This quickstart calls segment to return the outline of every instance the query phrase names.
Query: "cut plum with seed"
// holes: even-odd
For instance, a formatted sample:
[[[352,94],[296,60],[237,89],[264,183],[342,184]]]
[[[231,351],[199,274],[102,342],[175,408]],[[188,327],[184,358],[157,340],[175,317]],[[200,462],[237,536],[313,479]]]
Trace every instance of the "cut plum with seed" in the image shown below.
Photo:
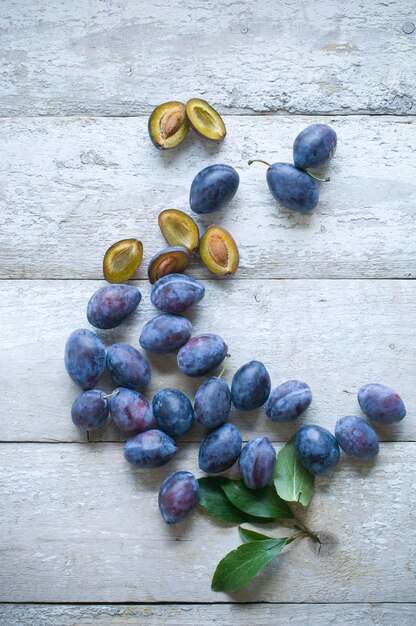
[[[132,277],[140,265],[143,257],[143,243],[136,239],[124,239],[113,244],[106,252],[103,261],[103,271],[105,279],[110,283],[121,283],[126,281]]]
[[[216,141],[223,140],[226,135],[226,128],[224,122],[218,112],[205,101],[205,100],[194,98],[187,102],[186,107],[186,116],[189,123],[192,128],[196,133],[205,138]]]
[[[234,274],[238,268],[239,260],[239,255],[237,246],[231,235],[223,228],[216,225],[208,227],[201,239],[200,246],[200,253],[201,259],[208,269],[215,274],[224,275]]]
[[[150,116],[148,124],[148,129],[149,135],[154,145],[159,149],[169,149],[175,147],[183,141],[189,132],[189,124],[186,117],[185,106],[182,102],[171,101],[162,104],[155,108]]]
[[[174,247],[170,247],[155,254],[151,260],[148,267],[148,275],[150,283],[153,284],[158,280],[164,276],[175,273],[176,274],[182,273],[187,267],[189,260],[189,256],[188,252],[185,248],[178,246]]]
[[[199,233],[198,226],[192,218],[182,211],[174,209],[163,210],[159,215],[158,220],[160,229],[167,242],[171,246],[180,246],[186,248],[189,254],[192,254],[198,246],[199,242]]]

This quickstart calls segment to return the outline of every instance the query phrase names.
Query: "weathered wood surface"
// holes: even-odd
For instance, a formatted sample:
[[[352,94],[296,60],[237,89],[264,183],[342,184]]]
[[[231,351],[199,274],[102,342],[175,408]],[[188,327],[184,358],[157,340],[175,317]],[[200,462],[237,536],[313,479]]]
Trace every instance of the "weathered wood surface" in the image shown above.
[[[362,112],[415,113],[416,101],[414,34],[405,34],[402,25],[414,16],[413,0],[396,2],[356,0],[341,4],[336,0],[318,4],[292,0],[259,2],[224,0],[213,3],[196,3],[192,0],[181,0],[173,5],[167,0],[130,2],[126,1],[42,0],[36,3],[19,0],[9,0],[2,4],[2,82],[0,115],[69,115],[73,114],[118,115],[147,114],[155,105],[168,100],[201,96],[223,109],[250,111],[331,112],[351,113]]]
[[[232,410],[231,418],[242,430],[245,439],[264,434],[276,440],[286,440],[303,422],[316,422],[332,429],[339,416],[354,413],[361,414],[355,395],[361,385],[368,382],[380,382],[391,385],[401,393],[407,405],[408,415],[400,424],[378,428],[381,439],[416,440],[415,410],[416,404],[415,371],[416,287],[415,281],[322,281],[266,281],[248,280],[227,282],[206,281],[206,297],[188,314],[194,325],[194,333],[215,332],[224,337],[232,354],[225,378],[230,384],[234,370],[252,358],[264,361],[269,370],[274,386],[288,379],[297,378],[307,381],[314,393],[314,401],[305,415],[297,422],[286,425],[272,423],[262,410],[241,413]],[[64,343],[74,328],[89,326],[85,316],[87,300],[103,281],[1,281],[0,325],[3,337],[0,370],[3,416],[0,422],[0,440],[17,441],[85,441],[85,435],[74,426],[70,418],[70,407],[79,390],[67,375],[63,362]],[[192,379],[178,373],[175,355],[158,356],[149,354],[154,379],[146,392],[149,398],[162,387],[178,387],[192,398],[202,379]],[[132,319],[113,331],[97,331],[107,346],[118,341],[128,341],[139,348],[138,340],[143,323],[158,313],[149,300],[149,282],[137,281],[143,295],[142,302]],[[117,440],[119,435],[114,428],[109,427],[103,432],[97,432],[96,438]],[[203,431],[195,426],[185,438],[199,442]],[[107,376],[98,385],[108,391],[115,386]]]
[[[217,605],[146,605],[140,606],[124,605],[76,605],[6,605],[0,606],[0,626],[89,626],[162,626],[179,626],[194,626],[198,624],[221,624],[221,626],[282,626],[315,626],[319,625],[344,626],[391,626],[396,623],[402,626],[414,626],[416,619],[416,608],[414,604],[394,604],[390,603],[370,604],[274,604],[270,605],[254,604],[224,604]]]
[[[411,118],[334,117],[329,120],[339,135],[339,148],[330,170],[332,182],[321,185],[320,204],[312,215],[299,215],[280,208],[270,194],[265,180],[266,166],[259,164],[247,165],[248,158],[257,155],[270,160],[290,160],[293,141],[298,132],[312,121],[306,117],[244,117],[228,116],[229,135],[223,145],[208,145],[194,136],[176,151],[162,154],[153,147],[148,137],[145,118],[93,119],[25,119],[0,121],[1,161],[0,165],[1,215],[0,277],[9,278],[102,278],[102,256],[109,245],[122,238],[136,236],[144,242],[145,256],[137,277],[145,277],[148,259],[166,245],[157,225],[157,216],[161,210],[174,207],[190,211],[188,204],[189,188],[195,174],[207,164],[225,162],[237,167],[242,182],[236,197],[224,211],[198,219],[200,226],[218,222],[233,234],[240,248],[241,262],[236,278],[285,278],[412,277],[416,275],[416,239],[414,235],[414,208],[416,201],[416,161],[414,157],[416,122]],[[210,277],[208,270],[195,260],[191,274],[201,277]]]
[[[197,445],[188,443],[168,465],[156,470],[136,470],[123,459],[121,444],[27,444],[0,445],[2,499],[4,504],[1,532],[0,600],[22,602],[147,602],[264,601],[297,603],[356,602],[413,602],[415,593],[416,559],[414,486],[416,478],[416,443],[384,443],[375,463],[360,463],[344,457],[334,473],[320,479],[306,518],[310,528],[330,534],[332,538],[318,555],[310,539],[299,540],[278,559],[266,567],[245,590],[231,595],[210,592],[210,580],[219,559],[240,543],[236,528],[214,522],[202,513],[173,528],[165,526],[158,511],[157,492],[162,479],[176,469],[186,469],[200,475],[197,465]],[[290,531],[279,527],[274,532],[281,535]]]

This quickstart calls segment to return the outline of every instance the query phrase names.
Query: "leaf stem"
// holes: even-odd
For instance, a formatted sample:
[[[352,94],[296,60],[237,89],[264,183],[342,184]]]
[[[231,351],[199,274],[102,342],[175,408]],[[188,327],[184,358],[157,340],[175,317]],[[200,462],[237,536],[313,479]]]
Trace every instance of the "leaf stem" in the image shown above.
[[[228,365],[229,360],[232,354],[228,353],[225,358],[224,366],[223,367],[219,375],[218,374],[218,378],[221,378],[225,371]]]
[[[310,537],[321,545],[322,543],[318,534],[314,532],[296,518],[295,519],[296,523],[297,522],[294,526],[294,528],[300,531]]]
[[[259,159],[250,159],[248,162],[249,165],[254,164],[252,163],[258,162],[262,163],[268,166],[269,167],[271,166],[270,163],[266,162],[265,160]]]

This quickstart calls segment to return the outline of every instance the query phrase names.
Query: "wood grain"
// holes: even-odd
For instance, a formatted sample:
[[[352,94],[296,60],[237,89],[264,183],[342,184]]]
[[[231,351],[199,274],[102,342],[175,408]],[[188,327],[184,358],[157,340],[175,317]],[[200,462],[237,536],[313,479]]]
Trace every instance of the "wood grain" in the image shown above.
[[[415,13],[412,0],[396,2],[353,0],[342,5],[336,0],[318,4],[292,0],[259,2],[224,0],[214,3],[196,3],[192,0],[181,0],[173,5],[167,0],[147,2],[76,0],[69,3],[58,0],[41,0],[35,3],[7,0],[2,11],[2,82],[0,115],[70,115],[74,114],[117,115],[148,114],[153,107],[164,101],[202,96],[222,109],[263,112],[282,111],[314,113],[329,112],[414,113],[416,109],[416,87],[414,75],[414,35],[406,35],[402,26]]]
[[[57,605],[6,605],[0,606],[0,626],[97,626],[135,626],[179,626],[194,626],[198,624],[217,623],[223,626],[265,626],[269,624],[273,626],[312,626],[330,624],[334,626],[391,626],[396,623],[402,626],[414,626],[416,619],[416,609],[414,604],[391,604],[387,603],[373,604],[275,604],[269,605],[255,604],[247,605],[223,603],[219,605],[143,605],[139,606],[125,605]]]
[[[185,602],[260,601],[308,603],[345,602],[410,602],[414,600],[416,546],[412,539],[415,522],[414,484],[416,479],[416,443],[385,443],[374,463],[361,463],[345,458],[331,475],[320,479],[306,518],[309,527],[331,536],[318,556],[310,539],[301,539],[269,566],[243,591],[229,595],[210,591],[211,576],[219,559],[240,543],[235,527],[216,523],[200,512],[176,527],[167,527],[161,519],[157,505],[157,492],[162,479],[174,470],[186,469],[200,475],[196,466],[197,448],[194,443],[184,446],[170,464],[156,470],[136,470],[123,459],[121,444],[10,444],[0,446],[2,473],[0,480],[4,505],[1,534],[0,600],[20,602],[145,602],[166,601]],[[280,527],[270,531],[285,536],[289,531]]]
[[[328,120],[338,133],[339,148],[330,170],[332,182],[321,185],[320,205],[312,215],[299,215],[280,208],[270,194],[265,181],[266,167],[260,164],[247,165],[248,158],[256,155],[271,160],[291,160],[292,140],[312,120],[306,117],[231,117],[227,118],[229,134],[223,145],[213,146],[191,136],[179,150],[161,154],[150,144],[144,118],[103,119],[29,119],[0,121],[0,143],[1,149],[0,180],[3,209],[0,216],[0,278],[102,278],[102,257],[109,245],[125,237],[137,237],[143,241],[145,253],[138,277],[146,277],[146,266],[153,253],[167,246],[156,223],[161,209],[179,208],[189,212],[188,195],[192,179],[200,169],[214,162],[225,162],[237,167],[242,182],[236,197],[224,211],[197,219],[202,230],[209,223],[219,223],[232,232],[240,249],[241,263],[236,278],[347,278],[352,277],[403,278],[416,276],[416,244],[413,208],[416,201],[416,162],[414,158],[416,123],[412,118],[335,117]],[[208,270],[195,260],[190,271],[195,276],[210,277]]]
[[[252,359],[260,359],[268,366],[274,387],[287,379],[298,378],[311,385],[314,397],[311,407],[299,421],[287,425],[271,423],[262,410],[244,413],[232,411],[231,418],[242,430],[244,439],[266,434],[275,440],[287,440],[302,422],[316,422],[332,430],[339,416],[354,413],[361,414],[355,395],[361,385],[371,381],[389,384],[400,392],[407,406],[408,416],[399,424],[377,429],[382,439],[416,440],[415,410],[416,406],[415,371],[416,283],[412,281],[275,280],[253,281],[206,281],[206,297],[188,314],[194,325],[194,334],[217,331],[227,342],[232,356],[225,377],[229,384],[237,367]],[[64,368],[63,355],[65,341],[73,329],[88,326],[85,314],[87,300],[103,282],[95,281],[1,281],[0,321],[3,337],[0,377],[2,381],[2,403],[4,419],[0,420],[0,440],[17,441],[85,441],[85,435],[76,429],[70,418],[70,407],[79,390],[70,380]],[[192,379],[178,373],[175,355],[149,355],[154,377],[147,391],[149,399],[161,387],[177,387],[192,398],[202,379]],[[138,347],[138,339],[143,324],[157,313],[149,300],[149,282],[137,282],[143,296],[139,309],[132,319],[113,331],[98,331],[106,345],[124,340]],[[96,438],[117,440],[119,434],[111,427],[96,434]],[[186,437],[193,441],[200,441],[203,431],[195,426]],[[98,386],[110,392],[114,384],[105,376]]]

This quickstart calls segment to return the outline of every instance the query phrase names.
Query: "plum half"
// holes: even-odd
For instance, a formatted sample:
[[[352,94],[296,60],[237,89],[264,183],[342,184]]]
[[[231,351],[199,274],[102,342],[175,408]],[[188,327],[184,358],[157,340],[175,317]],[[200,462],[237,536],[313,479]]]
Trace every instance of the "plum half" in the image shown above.
[[[150,283],[153,284],[162,277],[171,274],[181,274],[186,268],[189,261],[189,256],[188,252],[185,248],[178,246],[174,247],[170,247],[155,254],[151,260],[148,267],[148,275]]]
[[[199,242],[199,233],[198,226],[192,218],[182,211],[174,209],[168,209],[161,212],[158,217],[158,221],[160,229],[167,242],[171,246],[180,246],[186,248],[189,254],[192,254],[198,246]]]
[[[182,102],[172,101],[161,104],[155,108],[149,117],[148,128],[149,135],[154,145],[159,149],[169,149],[175,147],[183,141],[189,132],[189,124],[186,117],[185,106]]]
[[[223,140],[226,135],[226,127],[221,117],[215,109],[208,104],[205,100],[194,98],[187,102],[186,107],[186,116],[190,125],[196,133],[205,138],[215,141]]]
[[[114,243],[106,252],[103,261],[103,273],[106,280],[110,283],[121,283],[126,281],[132,277],[140,265],[143,257],[143,243],[135,239],[125,239]]]
[[[200,246],[200,253],[201,259],[208,269],[212,272],[219,275],[225,275],[234,274],[238,268],[239,260],[239,255],[237,246],[231,235],[224,229],[216,225],[212,225],[206,230],[201,239]]]

